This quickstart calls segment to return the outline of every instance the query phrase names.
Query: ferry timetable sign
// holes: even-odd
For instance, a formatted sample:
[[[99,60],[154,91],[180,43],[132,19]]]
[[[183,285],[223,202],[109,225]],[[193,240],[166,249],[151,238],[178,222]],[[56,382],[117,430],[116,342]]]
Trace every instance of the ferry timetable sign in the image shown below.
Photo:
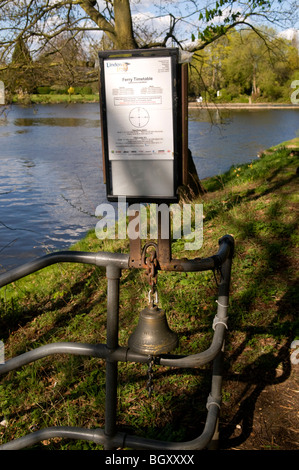
[[[128,201],[144,202],[149,201],[177,201],[177,189],[181,181],[180,147],[181,126],[180,87],[180,69],[178,63],[178,49],[152,49],[154,50],[110,51],[99,52],[101,91],[100,95],[104,169],[108,200],[115,201],[119,196],[126,197]]]

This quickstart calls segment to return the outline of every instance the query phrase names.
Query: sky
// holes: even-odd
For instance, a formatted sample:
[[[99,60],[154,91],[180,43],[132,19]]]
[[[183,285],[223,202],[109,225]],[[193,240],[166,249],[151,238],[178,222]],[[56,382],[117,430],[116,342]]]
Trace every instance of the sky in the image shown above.
[[[176,18],[182,18],[176,27],[175,34],[178,39],[184,40],[185,44],[191,44],[192,33],[197,37],[198,26],[203,30],[207,24],[199,21],[199,15],[194,6],[195,3],[198,7],[203,7],[208,3],[206,0],[200,1],[178,0],[174,1],[168,0],[158,0],[154,1],[146,0],[131,0],[131,6],[133,18],[137,24],[145,24],[159,35],[168,30],[170,22],[170,17],[168,13],[173,13]],[[299,30],[299,0],[288,0],[284,1],[275,1],[273,5],[273,11],[277,11],[277,16],[284,20],[271,24],[263,18],[256,17],[253,22],[258,25],[264,24],[272,27],[279,32],[294,28]],[[223,21],[224,16],[214,19],[215,24]],[[290,10],[290,15],[281,14],[282,12]],[[210,2],[210,4],[215,5],[215,1]],[[226,12],[229,13],[228,7]],[[237,4],[242,2],[236,2]]]
[[[174,31],[176,37],[184,47],[192,45],[192,34],[197,40],[199,27],[201,31],[207,26],[206,21],[200,24],[198,9],[205,6],[208,1],[210,5],[215,5],[216,0],[131,0],[131,6],[133,21],[142,38],[144,34],[142,28],[146,27],[148,31],[152,32],[152,40],[162,40],[169,29],[171,19],[170,12],[175,18],[179,18]],[[283,24],[273,24],[278,33],[291,27],[299,29],[298,13],[299,11],[299,0],[287,0],[280,3],[275,0],[274,5],[280,16],[283,16],[287,21]],[[102,35],[102,31],[98,33],[92,32],[93,39],[100,39]],[[292,14],[288,17],[280,14],[287,9],[291,9]],[[59,23],[59,16],[53,16],[52,22],[56,27]],[[106,6],[105,0],[97,0],[101,10]],[[217,24],[218,20],[223,22],[223,16],[220,18],[215,18],[213,23]],[[176,43],[169,41],[166,46],[176,46]],[[241,4],[243,0],[233,3],[234,7]],[[31,50],[37,45],[37,41],[31,45]],[[242,3],[246,6],[246,0]]]

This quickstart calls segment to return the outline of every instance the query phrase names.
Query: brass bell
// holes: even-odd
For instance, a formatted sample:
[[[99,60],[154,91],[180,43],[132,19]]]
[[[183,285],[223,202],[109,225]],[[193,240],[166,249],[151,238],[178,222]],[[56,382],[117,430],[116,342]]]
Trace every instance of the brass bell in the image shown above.
[[[155,356],[172,351],[178,345],[178,338],[176,333],[169,328],[164,310],[160,309],[155,305],[147,307],[141,311],[138,324],[135,330],[130,337],[128,343],[129,347],[134,351],[144,354]]]

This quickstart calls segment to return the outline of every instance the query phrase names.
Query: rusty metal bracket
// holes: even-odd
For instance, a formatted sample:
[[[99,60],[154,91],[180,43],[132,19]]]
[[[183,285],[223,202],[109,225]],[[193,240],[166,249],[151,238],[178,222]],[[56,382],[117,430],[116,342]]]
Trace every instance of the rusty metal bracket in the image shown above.
[[[130,253],[129,266],[131,267],[144,269],[148,271],[149,267],[146,257],[147,249],[151,246],[155,248],[156,254],[156,261],[155,261],[157,270],[162,269],[161,266],[171,266],[171,243],[170,222],[169,225],[169,233],[167,238],[161,238],[161,213],[158,213],[158,238],[157,243],[151,241],[146,243],[142,249],[140,236],[134,239],[130,239]],[[129,217],[129,223],[137,217],[140,218],[140,212],[136,211],[137,215]],[[140,226],[139,222],[136,227]]]
[[[234,250],[234,238],[230,235],[224,235],[219,241],[219,249],[218,253],[207,258],[196,258],[190,259],[186,258],[176,259],[172,259],[171,246],[171,237],[170,232],[168,238],[162,238],[161,233],[161,215],[159,212],[158,217],[158,239],[156,244],[157,260],[157,270],[165,271],[186,272],[191,272],[211,270],[218,270],[224,261],[227,255],[227,250],[231,251],[232,255]],[[141,240],[138,236],[136,239],[130,239],[130,244],[129,267],[134,268],[144,269],[148,271],[148,266],[143,255],[143,250],[141,246]],[[139,217],[139,212],[138,214],[131,218]],[[169,225],[169,232],[170,230],[170,223]],[[148,242],[151,244],[154,242]]]
[[[138,236],[134,238],[130,237],[129,239],[130,243],[130,248],[129,267],[134,268],[145,268],[145,267],[142,263],[142,258],[141,241],[140,236]],[[136,227],[139,231],[140,225],[140,211],[136,211],[134,216],[132,215],[129,216],[129,225],[134,219],[138,218],[138,224],[136,224]]]
[[[130,248],[129,267],[132,268],[146,268],[142,263],[142,258],[141,241],[139,237],[136,240],[130,239]]]
[[[154,290],[157,283],[158,265],[158,247],[156,243],[152,242],[147,242],[143,248],[141,258],[142,256],[142,264],[147,266],[146,269],[146,274],[148,281],[149,284],[151,288],[151,292],[154,293]],[[149,256],[147,256],[147,252],[149,248],[154,248],[150,251]]]

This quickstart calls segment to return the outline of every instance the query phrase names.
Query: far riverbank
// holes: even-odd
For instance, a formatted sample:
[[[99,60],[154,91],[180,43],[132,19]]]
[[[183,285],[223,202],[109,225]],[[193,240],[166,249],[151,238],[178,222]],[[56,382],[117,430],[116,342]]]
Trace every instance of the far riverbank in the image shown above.
[[[189,108],[198,109],[214,109],[212,110],[219,109],[234,109],[251,110],[258,109],[256,110],[269,109],[299,109],[299,104],[267,103],[211,103],[206,103],[190,102],[188,105]]]
[[[80,103],[84,104],[89,103],[95,103],[99,101],[99,94],[97,93],[90,95],[85,95],[75,94],[71,95],[57,94],[37,94],[16,96],[12,99],[14,104],[30,105],[31,103],[38,104],[48,104],[71,103]],[[299,109],[299,104],[283,103],[237,103],[227,102],[223,103],[211,102],[204,102],[200,103],[196,102],[189,102],[188,105],[189,109],[234,109],[251,110],[256,109],[260,110],[265,109]]]

